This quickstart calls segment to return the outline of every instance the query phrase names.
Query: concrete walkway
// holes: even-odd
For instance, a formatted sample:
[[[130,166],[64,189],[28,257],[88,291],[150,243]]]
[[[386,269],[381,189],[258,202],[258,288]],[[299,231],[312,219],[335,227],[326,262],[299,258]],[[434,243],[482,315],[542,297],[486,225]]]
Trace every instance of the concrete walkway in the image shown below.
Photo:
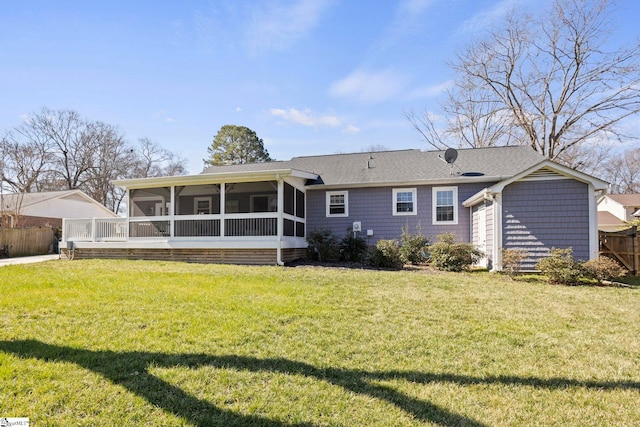
[[[59,254],[52,254],[50,255],[30,256],[26,257],[4,258],[0,258],[0,267],[9,265],[24,264],[34,263],[52,260],[59,260]]]

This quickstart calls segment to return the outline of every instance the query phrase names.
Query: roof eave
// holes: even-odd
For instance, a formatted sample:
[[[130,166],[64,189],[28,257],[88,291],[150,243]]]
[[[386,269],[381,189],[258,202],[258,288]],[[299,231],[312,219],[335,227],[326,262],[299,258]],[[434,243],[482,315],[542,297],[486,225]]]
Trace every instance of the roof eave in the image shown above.
[[[304,179],[317,179],[318,175],[307,172],[294,169],[272,169],[274,170],[250,171],[244,171],[217,173],[203,173],[195,175],[173,176],[129,179],[113,180],[112,183],[117,186],[128,188],[151,188],[159,186],[191,185],[232,182],[252,182],[277,179],[281,177],[294,177]]]
[[[354,183],[326,184],[309,184],[305,187],[309,190],[326,190],[339,189],[362,188],[387,187],[401,187],[425,185],[455,185],[471,183],[496,182],[505,179],[504,175],[500,177],[493,176],[471,177],[457,176],[447,179],[415,180],[393,181],[360,182]]]

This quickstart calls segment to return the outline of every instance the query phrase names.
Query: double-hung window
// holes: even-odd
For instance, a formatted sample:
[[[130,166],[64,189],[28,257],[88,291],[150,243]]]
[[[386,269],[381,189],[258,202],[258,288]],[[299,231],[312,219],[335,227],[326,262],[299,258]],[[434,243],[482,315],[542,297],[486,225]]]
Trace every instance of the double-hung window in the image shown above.
[[[348,191],[331,191],[326,193],[326,217],[348,217]]]
[[[404,188],[400,189],[393,189],[393,215],[417,215],[417,192],[416,188]]]
[[[457,187],[434,187],[432,195],[433,205],[433,224],[457,224],[458,222],[457,208],[458,202]]]

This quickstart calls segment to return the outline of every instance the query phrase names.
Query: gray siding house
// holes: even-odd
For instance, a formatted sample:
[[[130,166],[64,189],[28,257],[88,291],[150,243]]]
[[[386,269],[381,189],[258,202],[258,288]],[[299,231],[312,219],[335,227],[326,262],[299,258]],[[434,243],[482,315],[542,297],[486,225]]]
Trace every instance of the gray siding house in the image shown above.
[[[553,247],[561,248],[572,247],[578,259],[596,258],[598,251],[596,200],[607,190],[606,182],[549,161],[528,147],[497,147],[459,150],[454,161],[442,151],[408,150],[295,157],[287,161],[210,167],[199,175],[122,180],[115,183],[128,189],[128,217],[104,224],[101,219],[67,220],[63,228],[63,238],[79,257],[116,257],[267,264],[288,262],[304,255],[307,234],[315,230],[330,230],[340,237],[354,231],[371,245],[382,239],[399,239],[403,228],[412,233],[419,231],[432,238],[444,233],[454,233],[459,241],[472,242],[487,255],[482,263],[493,270],[501,270],[501,249],[523,249],[528,253],[525,268],[530,268]]]

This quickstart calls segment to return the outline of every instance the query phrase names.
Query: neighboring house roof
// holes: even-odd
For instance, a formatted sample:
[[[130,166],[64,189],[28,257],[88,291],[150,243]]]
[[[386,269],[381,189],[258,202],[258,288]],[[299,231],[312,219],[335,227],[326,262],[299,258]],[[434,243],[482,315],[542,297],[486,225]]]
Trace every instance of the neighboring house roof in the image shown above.
[[[56,203],[75,202],[72,207],[77,211],[79,210],[77,202],[91,206],[92,209],[103,215],[116,217],[114,213],[80,190],[71,190],[31,193],[18,193],[2,194],[0,197],[0,212],[16,214],[15,213],[31,215],[30,211],[38,211],[49,203]],[[62,216],[51,213],[49,217],[57,218]],[[65,213],[64,217],[71,217],[71,214]],[[82,214],[81,211],[76,213]]]
[[[605,231],[614,231],[619,230],[624,227],[624,222],[614,215],[607,211],[597,211],[598,223],[598,229]]]
[[[612,194],[605,196],[609,199],[612,200],[625,207],[640,206],[640,194]]]

